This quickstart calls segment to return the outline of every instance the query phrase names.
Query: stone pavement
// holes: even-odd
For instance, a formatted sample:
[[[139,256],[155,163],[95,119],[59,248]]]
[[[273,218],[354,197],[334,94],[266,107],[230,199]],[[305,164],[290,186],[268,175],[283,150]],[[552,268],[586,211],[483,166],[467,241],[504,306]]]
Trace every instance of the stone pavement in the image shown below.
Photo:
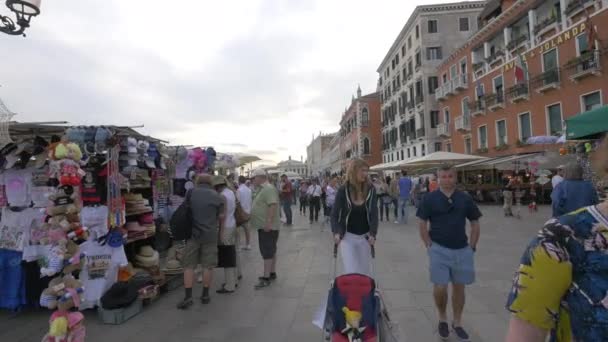
[[[279,248],[278,281],[271,287],[257,292],[252,288],[261,270],[261,260],[256,248],[243,254],[244,264],[244,278],[235,294],[227,296],[213,294],[211,304],[204,306],[197,302],[189,311],[180,311],[174,308],[183,295],[182,288],[166,294],[156,302],[146,307],[141,314],[120,326],[101,325],[93,310],[87,313],[87,342],[160,341],[200,342],[223,341],[245,342],[268,341],[322,341],[320,331],[311,324],[313,314],[327,293],[329,287],[331,264],[331,245],[329,231],[321,232],[319,225],[309,226],[307,219],[296,214],[294,227],[282,228]],[[484,206],[482,210],[482,235],[476,256],[477,282],[468,288],[464,324],[470,331],[473,341],[500,341],[504,339],[509,316],[504,305],[519,258],[527,243],[550,215],[550,207],[540,207],[539,212],[533,214],[523,211],[523,219],[504,218],[498,206]],[[428,276],[426,252],[420,242],[415,220],[410,220],[410,224],[405,226],[383,223],[379,231],[376,268],[378,283],[384,294],[392,319],[398,324],[402,341],[437,341],[436,319]],[[0,342],[40,341],[47,328],[48,311],[24,312],[14,318],[0,311]],[[220,284],[224,272],[217,272],[215,284]],[[195,295],[200,297],[200,287],[195,287]]]

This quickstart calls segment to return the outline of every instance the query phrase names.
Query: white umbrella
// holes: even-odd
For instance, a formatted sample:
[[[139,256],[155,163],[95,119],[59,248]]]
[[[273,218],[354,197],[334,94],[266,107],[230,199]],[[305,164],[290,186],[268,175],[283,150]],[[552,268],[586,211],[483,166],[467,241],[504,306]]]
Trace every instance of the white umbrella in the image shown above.
[[[480,156],[447,152],[441,151],[439,152],[435,152],[419,158],[407,161],[403,161],[399,162],[398,167],[406,168],[415,167],[417,168],[431,166],[436,166],[442,164],[453,164],[466,161],[479,160],[484,160],[489,158]]]

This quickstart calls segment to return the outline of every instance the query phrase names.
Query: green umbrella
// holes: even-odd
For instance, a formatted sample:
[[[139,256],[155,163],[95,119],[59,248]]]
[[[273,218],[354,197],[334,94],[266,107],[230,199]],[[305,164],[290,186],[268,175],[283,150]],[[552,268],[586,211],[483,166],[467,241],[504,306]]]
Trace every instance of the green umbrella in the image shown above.
[[[608,105],[568,118],[566,121],[567,129],[567,134],[566,136],[568,140],[574,140],[590,138],[601,133],[608,132]]]

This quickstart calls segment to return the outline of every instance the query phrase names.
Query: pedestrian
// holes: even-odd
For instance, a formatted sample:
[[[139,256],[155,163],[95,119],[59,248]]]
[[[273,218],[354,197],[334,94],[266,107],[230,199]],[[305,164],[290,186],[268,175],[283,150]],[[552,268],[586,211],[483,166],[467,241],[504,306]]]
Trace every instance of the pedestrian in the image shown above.
[[[284,173],[281,177],[281,190],[280,194],[281,206],[285,214],[286,219],[285,226],[292,226],[292,209],[293,187],[287,176]]]
[[[423,193],[423,182],[422,178],[418,178],[418,180],[413,182],[415,183],[415,184],[412,190],[412,196],[414,200],[415,207],[418,208],[422,199]]]
[[[322,228],[324,231],[324,225],[331,222],[330,220],[332,209],[335,203],[335,200],[338,187],[338,182],[337,177],[333,176],[330,180],[326,187],[326,206],[324,210],[324,216],[325,216]]]
[[[199,174],[195,180],[195,186],[186,197],[189,198],[192,217],[192,238],[178,245],[177,254],[184,267],[184,279],[185,297],[178,305],[178,309],[187,309],[193,304],[192,295],[192,290],[194,279],[194,269],[199,263],[203,269],[203,289],[201,300],[202,304],[208,304],[210,300],[209,289],[212,283],[213,269],[217,266],[218,258],[218,237],[222,234],[221,225],[224,219],[224,202],[222,198],[212,187],[212,176],[208,174]]]
[[[248,180],[243,176],[239,176],[238,180],[239,182],[239,186],[237,192],[237,198],[242,208],[247,214],[251,214],[252,200],[252,191],[247,185]],[[244,250],[251,250],[251,241],[249,228],[247,223],[241,224],[245,234],[245,245],[241,248]],[[237,238],[239,236],[237,233]]]
[[[564,173],[564,165],[561,165],[557,167],[557,171],[555,175],[551,178],[552,187],[554,190],[560,182],[561,183],[564,179],[563,177]]]
[[[398,219],[399,215],[398,213],[399,205],[399,180],[396,175],[395,176],[389,183],[389,193],[393,207],[394,211],[395,224],[399,223]]]
[[[605,236],[608,225],[608,199],[596,205],[587,206],[557,218],[550,219],[540,231],[533,236],[522,257],[514,278],[512,288],[507,299],[507,309],[512,313],[506,338],[506,342],[544,342],[550,333],[552,341],[606,341],[608,334],[608,311],[605,297],[608,292],[608,247]],[[590,156],[591,164],[600,182],[608,181],[608,139],[604,136]]]
[[[297,200],[299,195],[300,181],[299,179],[294,179],[296,180],[292,180],[293,196],[293,205],[296,205],[297,207]]]
[[[438,188],[438,183],[435,175],[432,175],[429,182],[428,187],[428,192],[432,192],[437,190]]]
[[[599,200],[598,195],[594,186],[590,181],[583,180],[583,169],[578,163],[570,163],[563,168],[564,180],[557,185],[553,190],[551,195],[552,203],[553,217],[558,217],[566,214],[580,208],[598,204]]]
[[[400,179],[399,180],[399,196],[398,219],[399,223],[404,224],[408,224],[408,203],[410,200],[412,189],[412,181],[407,175],[407,170],[402,170]]]
[[[513,197],[514,183],[510,177],[505,177],[503,180],[503,199],[504,203],[503,205],[503,209],[505,217],[509,217],[513,216],[513,212],[512,208],[513,204]]]
[[[346,274],[353,273],[371,275],[371,247],[375,244],[378,228],[378,206],[375,188],[368,179],[369,166],[363,159],[353,159],[350,163],[347,173],[346,183],[337,192],[331,218],[331,223],[335,244],[339,246]]]
[[[445,340],[449,337],[450,331],[446,312],[448,300],[448,284],[452,283],[452,304],[453,314],[452,329],[460,340],[469,341],[469,335],[462,326],[462,315],[465,303],[465,286],[473,283],[475,278],[474,257],[480,233],[479,219],[482,215],[473,199],[466,193],[456,189],[456,172],[449,166],[442,166],[438,172],[439,180],[439,191],[428,193],[424,198],[417,212],[420,221],[420,235],[429,255],[430,263],[430,279],[434,286],[433,295],[439,318],[438,331],[441,338]],[[470,220],[471,230],[469,239],[466,233],[466,219]]]
[[[321,201],[322,189],[319,184],[319,180],[315,178],[312,182],[308,189],[308,198],[310,205],[309,210],[309,214],[310,224],[313,224],[313,220],[318,223],[318,218],[320,209]]]
[[[219,294],[230,294],[235,291],[237,284],[237,263],[236,240],[237,231],[235,215],[236,205],[236,196],[232,189],[229,188],[230,181],[222,176],[215,176],[213,180],[213,185],[216,191],[222,196],[224,202],[223,211],[223,220],[221,223],[221,232],[218,243],[218,263],[220,267],[224,268],[225,282],[217,292]]]
[[[309,188],[308,181],[306,181],[306,180],[302,182],[300,189],[300,215],[306,215],[306,209],[308,205],[308,186]]]
[[[378,177],[380,178],[374,178],[373,183],[376,193],[378,200],[378,208],[380,216],[380,221],[382,222],[384,217],[384,213],[383,211],[385,206],[383,200],[388,194],[388,188],[382,177]],[[387,220],[388,221],[389,220],[388,213],[388,208],[386,214]]]
[[[274,187],[269,183],[267,173],[262,169],[256,169],[253,173],[253,181],[256,187],[253,200],[250,222],[251,227],[258,231],[259,248],[264,262],[263,269],[264,269],[263,276],[259,277],[259,282],[255,285],[255,289],[261,289],[269,286],[272,281],[276,280],[277,276],[276,271],[276,261],[277,245],[279,234],[280,222],[279,211],[279,198],[278,193]]]

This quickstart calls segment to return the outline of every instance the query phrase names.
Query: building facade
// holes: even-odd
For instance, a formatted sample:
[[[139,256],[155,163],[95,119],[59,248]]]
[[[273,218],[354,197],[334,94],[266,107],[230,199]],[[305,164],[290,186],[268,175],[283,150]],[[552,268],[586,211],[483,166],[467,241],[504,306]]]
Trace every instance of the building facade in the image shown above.
[[[307,154],[306,163],[308,170],[308,174],[312,176],[317,176],[325,172],[326,167],[325,162],[326,159],[325,156],[329,152],[330,148],[330,144],[336,137],[338,133],[323,134],[321,133],[316,137],[313,136],[312,142],[308,145],[307,150]]]
[[[439,84],[436,69],[441,61],[463,44],[477,29],[477,16],[484,9],[485,1],[474,1],[449,4],[443,4],[424,6],[418,6],[410,17],[377,70],[379,75],[378,90],[381,95],[382,156],[381,162],[386,163],[420,157],[439,149],[436,127],[439,123],[439,108],[435,96],[435,91]]]
[[[440,86],[436,93],[441,111],[438,133],[443,139],[440,146],[444,151],[495,156],[544,150],[547,146],[525,144],[530,136],[559,136],[564,133],[564,119],[606,104],[608,89],[608,77],[602,68],[608,66],[608,1],[604,0],[509,0],[511,1],[490,1],[479,18],[482,26],[478,32],[439,66]]]
[[[370,166],[378,164],[382,162],[381,150],[382,146],[381,134],[380,93],[374,93],[362,96],[360,86],[357,91],[357,97],[352,98],[351,103],[342,116],[340,123],[340,154],[342,158],[342,169],[346,169],[348,160],[354,158],[360,158],[365,160]]]
[[[284,161],[279,162],[276,167],[273,168],[272,171],[278,171],[278,173],[283,173],[292,172],[297,174],[302,177],[308,177],[308,169],[306,164],[302,161],[293,160],[289,155],[289,159]]]
[[[331,140],[327,148],[324,152],[321,161],[321,174],[326,175],[339,174],[342,170],[340,147],[341,138],[340,134],[336,133]]]

